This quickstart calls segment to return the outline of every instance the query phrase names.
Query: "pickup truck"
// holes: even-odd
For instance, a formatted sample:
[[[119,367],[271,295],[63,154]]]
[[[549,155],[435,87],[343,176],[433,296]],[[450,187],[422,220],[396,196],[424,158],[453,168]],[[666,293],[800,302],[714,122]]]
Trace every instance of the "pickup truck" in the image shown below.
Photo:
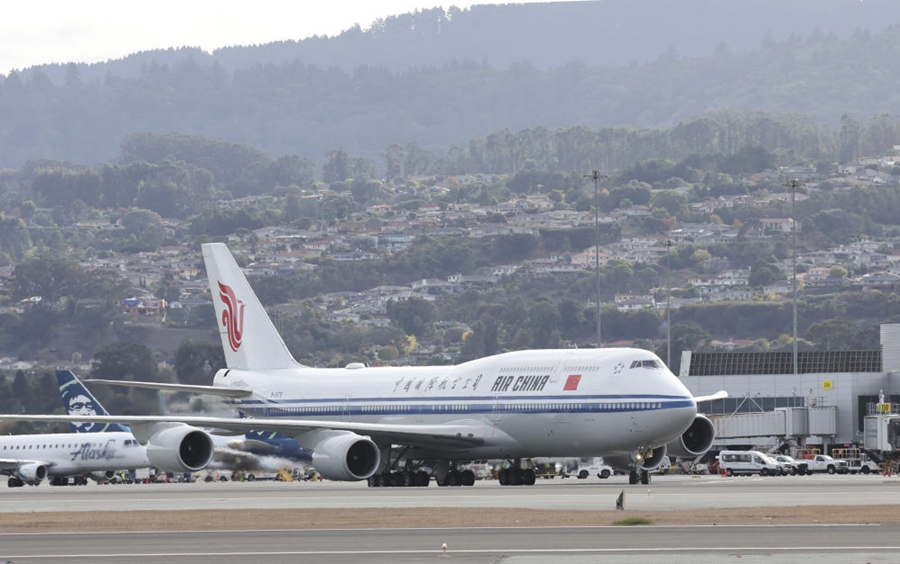
[[[850,468],[848,462],[843,459],[835,459],[828,455],[816,454],[813,458],[804,460],[808,466],[808,472],[827,472],[830,474],[840,473],[841,474],[846,474],[850,472]]]
[[[786,455],[776,454],[772,456],[779,464],[783,469],[783,473],[786,473],[790,475],[805,475],[809,473],[807,461],[798,460]]]

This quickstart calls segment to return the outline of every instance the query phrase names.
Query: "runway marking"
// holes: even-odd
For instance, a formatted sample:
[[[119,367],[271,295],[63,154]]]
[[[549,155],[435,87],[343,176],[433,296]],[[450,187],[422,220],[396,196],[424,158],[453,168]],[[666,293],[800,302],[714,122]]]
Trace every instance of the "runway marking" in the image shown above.
[[[523,531],[532,530],[545,531],[549,529],[580,530],[602,530],[613,529],[621,531],[624,527],[616,525],[564,525],[556,526],[548,524],[539,526],[513,526],[471,527],[453,527],[391,528],[390,532],[462,532],[475,530],[480,531]],[[96,536],[105,535],[188,535],[199,534],[232,535],[237,531],[229,530],[190,530],[168,531],[100,531],[90,533]],[[384,528],[371,528],[265,529],[253,530],[253,534],[276,533],[289,533],[306,534],[327,532],[332,533],[375,532],[385,532]],[[708,528],[712,529],[735,528],[784,528],[784,524],[740,524],[726,525],[642,525],[639,529],[687,529]],[[859,528],[882,527],[881,523],[852,523],[848,524],[832,523],[791,524],[792,527],[824,528]],[[84,532],[18,532],[14,533],[0,533],[0,537],[37,536],[84,536]]]
[[[900,550],[900,546],[829,546],[771,547],[752,546],[715,548],[693,547],[640,548],[528,549],[464,549],[448,551],[447,555],[460,554],[474,555],[481,554],[624,554],[641,553],[682,553],[687,554],[700,553],[715,554],[739,552],[756,554],[762,552],[799,553],[835,551],[845,552],[856,551],[888,552]],[[441,555],[441,550],[423,550],[311,551],[258,551],[236,552],[177,552],[132,554],[128,553],[103,554],[99,553],[74,554],[18,555],[5,555],[4,558],[12,560],[89,558],[93,560],[108,559],[127,559],[131,561],[150,558],[198,557],[271,556],[354,556],[358,557],[376,555]]]

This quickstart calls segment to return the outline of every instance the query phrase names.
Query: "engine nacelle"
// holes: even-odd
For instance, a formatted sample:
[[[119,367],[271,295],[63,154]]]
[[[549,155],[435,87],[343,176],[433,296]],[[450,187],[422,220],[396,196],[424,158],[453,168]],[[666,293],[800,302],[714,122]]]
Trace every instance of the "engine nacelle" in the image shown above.
[[[38,484],[48,477],[48,469],[46,465],[35,463],[27,463],[18,467],[17,472],[17,477],[23,482],[30,484]]]
[[[664,461],[668,453],[666,444],[662,446],[654,448],[648,453],[644,454],[641,466],[646,470],[653,470],[659,467]]]
[[[363,480],[372,476],[380,466],[380,451],[376,444],[369,438],[348,432],[332,436],[322,440],[315,445],[312,456],[312,465],[324,478],[339,481],[350,481]]]
[[[203,469],[211,462],[214,454],[214,446],[213,441],[209,434],[202,430],[185,424],[178,424],[171,426],[167,426],[152,434],[147,442],[147,455],[152,465],[166,472],[195,472]]]
[[[691,425],[682,435],[671,442],[667,445],[669,455],[682,458],[695,458],[707,452],[711,447],[716,436],[714,426],[709,419],[702,415],[697,415]]]
[[[103,471],[91,472],[89,475],[91,479],[98,483],[104,483],[112,479],[115,475],[115,471],[110,470],[108,471]]]
[[[662,463],[667,454],[667,447],[664,445],[643,452],[639,461],[636,458],[637,452],[628,455],[604,456],[604,462],[616,469],[623,471],[630,471],[638,464],[645,470],[653,470],[659,467]]]

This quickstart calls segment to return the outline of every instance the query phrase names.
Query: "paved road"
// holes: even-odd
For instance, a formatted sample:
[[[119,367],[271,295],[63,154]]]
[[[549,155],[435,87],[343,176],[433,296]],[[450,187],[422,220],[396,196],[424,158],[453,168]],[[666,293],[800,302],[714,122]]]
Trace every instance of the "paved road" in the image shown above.
[[[300,562],[402,564],[448,558],[457,563],[531,564],[551,560],[564,564],[629,562],[634,563],[763,562],[808,562],[877,563],[900,562],[900,527],[865,525],[843,526],[635,527],[548,527],[537,528],[306,530],[229,532],[201,531],[77,534],[0,534],[0,562],[5,558],[15,563],[103,562],[256,563]],[[875,476],[822,476],[806,477],[736,478],[668,476],[656,478],[651,486],[628,486],[623,478],[543,481],[531,488],[504,488],[493,482],[480,482],[473,488],[402,488],[368,489],[364,484],[324,483],[214,483],[0,489],[0,512],[165,510],[215,508],[232,509],[269,507],[296,508],[301,517],[303,508],[380,507],[506,507],[527,510],[556,509],[612,509],[618,492],[626,491],[626,509],[662,509],[692,511],[725,507],[866,504],[896,504],[900,511],[900,480]],[[440,549],[447,543],[447,557]]]

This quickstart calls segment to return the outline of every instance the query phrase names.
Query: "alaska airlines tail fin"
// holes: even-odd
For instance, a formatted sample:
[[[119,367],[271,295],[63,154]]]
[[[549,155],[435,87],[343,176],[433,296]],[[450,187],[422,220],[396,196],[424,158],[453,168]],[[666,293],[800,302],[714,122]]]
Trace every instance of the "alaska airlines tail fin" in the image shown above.
[[[263,370],[289,368],[298,366],[227,247],[222,243],[202,244],[202,251],[228,369]]]
[[[109,415],[103,407],[72,372],[67,370],[57,370],[56,374],[63,405],[69,415]],[[120,424],[106,423],[72,423],[70,425],[73,433],[116,432],[130,432],[129,428]]]

